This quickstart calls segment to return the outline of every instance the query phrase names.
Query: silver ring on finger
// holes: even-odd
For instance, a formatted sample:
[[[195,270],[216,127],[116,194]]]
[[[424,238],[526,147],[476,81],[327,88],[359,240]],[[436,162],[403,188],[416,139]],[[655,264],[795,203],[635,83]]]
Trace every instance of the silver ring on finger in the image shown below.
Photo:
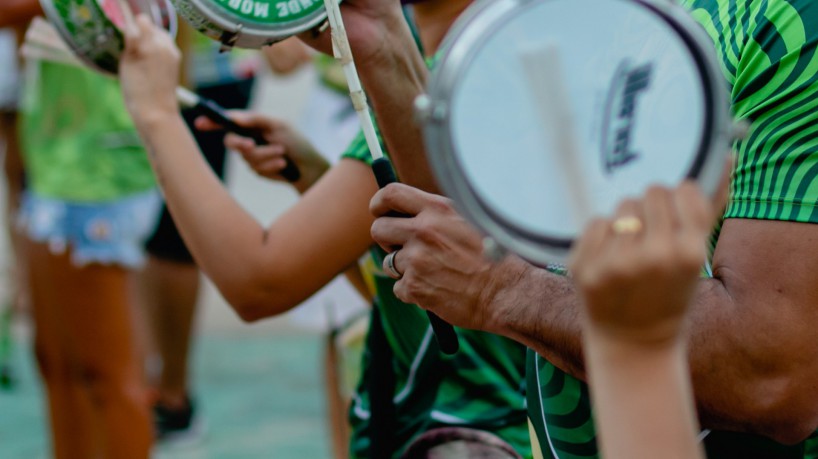
[[[392,278],[396,280],[400,280],[403,275],[400,271],[398,271],[395,265],[395,257],[399,250],[396,251],[388,253],[384,261],[386,265],[387,274]]]

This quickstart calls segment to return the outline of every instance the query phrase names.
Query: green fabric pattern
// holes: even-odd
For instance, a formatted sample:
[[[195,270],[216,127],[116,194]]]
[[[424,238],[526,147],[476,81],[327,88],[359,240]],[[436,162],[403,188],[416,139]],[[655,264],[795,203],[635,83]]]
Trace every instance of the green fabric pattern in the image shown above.
[[[155,179],[134,125],[125,108],[118,83],[114,80],[86,70],[43,61],[25,80],[26,85],[21,118],[21,135],[29,189],[39,196],[77,202],[101,202],[114,200],[147,191],[155,187]]]
[[[381,272],[375,272],[377,296],[376,306],[381,310],[382,324],[394,355],[393,368],[397,381],[395,397],[399,430],[394,434],[398,447],[393,457],[397,457],[412,439],[430,429],[447,426],[469,427],[492,432],[511,444],[524,457],[531,458],[529,435],[526,420],[524,385],[525,350],[523,346],[510,340],[486,333],[456,328],[462,346],[455,356],[445,356],[438,351],[426,313],[416,306],[403,303],[394,296],[392,289],[395,281]],[[350,411],[350,419],[353,429],[351,448],[353,458],[365,458],[368,445],[368,398],[362,385]],[[371,165],[372,159],[361,131],[343,157],[347,159],[358,160]],[[376,266],[381,266],[385,253],[378,247],[373,247],[372,252]],[[368,353],[364,354],[364,369],[368,368]]]
[[[818,223],[818,65],[818,2],[811,0],[683,0],[682,4],[705,29],[715,45],[726,82],[730,85],[733,116],[751,122],[750,136],[734,145],[737,161],[725,218],[766,219]],[[529,350],[527,373],[530,417],[543,458],[577,459],[598,457],[587,386],[564,373],[533,352]],[[764,457],[789,458],[817,458],[818,443],[813,437],[804,444],[787,447],[759,437],[713,432],[707,438],[709,458]],[[711,241],[711,248],[715,246],[720,224]]]

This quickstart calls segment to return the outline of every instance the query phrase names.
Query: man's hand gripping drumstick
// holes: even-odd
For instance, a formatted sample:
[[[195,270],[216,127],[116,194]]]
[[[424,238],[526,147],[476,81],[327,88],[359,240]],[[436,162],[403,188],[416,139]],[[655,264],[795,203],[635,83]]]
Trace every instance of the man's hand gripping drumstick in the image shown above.
[[[333,52],[335,56],[342,64],[347,81],[353,105],[359,117],[367,144],[373,158],[373,168],[379,187],[383,188],[389,184],[397,181],[394,171],[388,159],[384,157],[374,126],[364,92],[357,72],[338,3],[334,0],[324,0],[328,15],[331,32]],[[447,354],[453,354],[457,351],[459,346],[457,336],[452,326],[441,319],[432,312],[426,311],[429,318],[441,351]],[[394,266],[394,257],[398,249],[393,247],[385,260],[387,271],[400,278],[400,274]]]

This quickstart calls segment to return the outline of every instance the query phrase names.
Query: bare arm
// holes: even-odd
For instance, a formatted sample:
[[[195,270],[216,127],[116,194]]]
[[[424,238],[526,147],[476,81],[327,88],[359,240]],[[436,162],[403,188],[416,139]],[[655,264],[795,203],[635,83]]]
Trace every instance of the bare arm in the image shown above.
[[[177,78],[169,69],[178,69],[178,54],[170,38],[140,18],[140,31],[129,31],[128,48],[121,69],[123,90],[128,107],[149,150],[150,159],[161,185],[170,211],[197,262],[244,319],[253,320],[279,313],[298,304],[356,261],[372,243],[367,232],[372,219],[367,209],[368,200],[377,188],[368,166],[356,161],[344,160],[310,189],[297,204],[266,229],[257,222],[236,203],[208,167],[178,112],[173,94]]]
[[[27,22],[35,16],[42,14],[42,9],[38,0],[4,0],[0,5],[0,28],[13,26]]]
[[[692,308],[689,359],[700,418],[704,427],[756,433],[789,443],[801,440],[818,427],[818,401],[814,395],[813,381],[818,381],[818,337],[813,328],[818,319],[818,226],[784,222],[730,219],[724,225],[714,260],[715,278],[699,281]],[[404,275],[394,289],[401,300],[418,304],[456,325],[496,332],[524,343],[573,376],[586,379],[582,351],[579,301],[571,280],[535,267],[513,256],[495,264],[482,258],[481,236],[456,214],[449,200],[401,185],[391,185],[374,196],[371,207],[377,217],[393,209],[416,217],[408,219],[378,218],[372,228],[373,238],[384,247],[403,246],[394,261]]]

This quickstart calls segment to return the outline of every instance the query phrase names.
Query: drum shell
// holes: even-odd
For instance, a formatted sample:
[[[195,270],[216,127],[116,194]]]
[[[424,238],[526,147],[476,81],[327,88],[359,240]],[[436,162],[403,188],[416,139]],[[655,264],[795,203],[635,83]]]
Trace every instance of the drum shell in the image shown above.
[[[102,73],[114,75],[118,73],[119,61],[125,46],[123,34],[105,13],[101,5],[95,0],[40,0],[43,9],[50,23],[54,25],[66,43],[80,60],[93,69]],[[177,26],[175,13],[168,0],[137,0],[141,12],[148,12],[153,21],[175,35]]]
[[[492,238],[503,248],[511,251],[540,266],[565,262],[574,237],[567,238],[535,233],[521,229],[502,217],[476,190],[461,162],[452,130],[452,99],[465,68],[469,67],[482,45],[511,18],[533,5],[546,3],[553,0],[485,0],[472,5],[454,25],[441,46],[444,52],[430,80],[428,94],[418,99],[416,109],[423,129],[429,160],[438,182],[445,193],[452,198],[460,211],[483,232]],[[706,153],[700,162],[688,171],[687,177],[696,180],[707,193],[715,193],[733,137],[735,130],[730,116],[727,89],[710,39],[685,10],[668,2],[656,2],[641,0],[605,0],[611,2],[626,2],[642,5],[673,25],[694,54],[709,102],[707,128],[708,136],[702,140],[701,151]],[[498,157],[498,163],[515,159]],[[532,199],[529,195],[519,199]]]
[[[218,41],[228,47],[256,49],[281,41],[294,35],[321,27],[326,21],[327,16],[322,0],[303,0],[311,2],[312,8],[320,1],[322,6],[304,17],[291,21],[279,21],[271,20],[266,23],[245,20],[239,17],[237,12],[232,13],[228,10],[228,6],[221,6],[214,4],[214,0],[172,0],[179,15],[195,29],[214,40]],[[272,8],[272,4],[265,0],[236,0],[237,5],[246,4],[251,5],[256,1],[267,8]],[[294,2],[300,5],[298,0],[280,3],[288,4]]]

